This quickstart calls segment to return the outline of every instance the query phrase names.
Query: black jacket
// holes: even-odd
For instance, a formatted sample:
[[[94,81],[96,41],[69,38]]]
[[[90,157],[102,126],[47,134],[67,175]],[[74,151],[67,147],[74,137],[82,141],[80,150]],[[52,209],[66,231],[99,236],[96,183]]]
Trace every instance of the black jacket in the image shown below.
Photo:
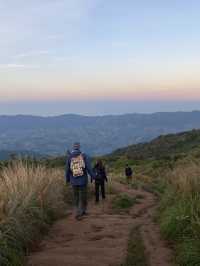
[[[130,168],[132,167],[126,167],[125,172],[126,176],[131,176],[133,173],[132,169]]]
[[[93,171],[95,175],[95,180],[96,182],[100,182],[107,181],[107,177],[105,167],[100,167],[97,165],[96,164],[93,170]]]

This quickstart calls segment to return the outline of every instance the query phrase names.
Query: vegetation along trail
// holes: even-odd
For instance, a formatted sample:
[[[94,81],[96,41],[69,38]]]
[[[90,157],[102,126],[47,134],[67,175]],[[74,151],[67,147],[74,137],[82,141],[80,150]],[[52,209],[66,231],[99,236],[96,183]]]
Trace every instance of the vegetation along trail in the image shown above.
[[[158,265],[167,266],[171,265],[172,254],[166,242],[161,239],[159,228],[154,221],[154,213],[156,206],[156,199],[154,195],[148,192],[138,189],[139,190],[132,189],[126,185],[113,181],[111,193],[106,201],[97,205],[90,201],[89,211],[89,215],[80,221],[75,221],[73,214],[71,213],[65,218],[54,224],[49,234],[41,243],[36,251],[29,255],[28,262],[29,266],[109,266],[129,266],[133,265],[138,266],[156,266]]]

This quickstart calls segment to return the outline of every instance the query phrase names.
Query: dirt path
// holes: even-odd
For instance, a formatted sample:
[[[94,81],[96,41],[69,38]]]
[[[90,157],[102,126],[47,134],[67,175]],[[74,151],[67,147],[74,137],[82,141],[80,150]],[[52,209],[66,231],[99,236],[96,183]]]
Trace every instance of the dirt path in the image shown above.
[[[161,239],[158,226],[153,221],[153,216],[156,204],[156,200],[152,194],[144,191],[130,189],[126,186],[115,182],[115,190],[121,193],[127,193],[132,196],[141,195],[140,203],[133,206],[129,213],[123,214],[114,214],[111,207],[111,196],[108,196],[109,199],[104,203],[97,205],[90,203],[89,208],[90,215],[81,221],[75,221],[72,213],[65,219],[58,221],[52,228],[48,236],[43,240],[37,251],[30,255],[28,262],[28,266],[117,266],[121,264],[126,256],[127,246],[130,230],[134,227],[139,227],[143,240],[145,248],[145,252],[148,258],[150,266],[170,266],[171,253],[165,242]]]

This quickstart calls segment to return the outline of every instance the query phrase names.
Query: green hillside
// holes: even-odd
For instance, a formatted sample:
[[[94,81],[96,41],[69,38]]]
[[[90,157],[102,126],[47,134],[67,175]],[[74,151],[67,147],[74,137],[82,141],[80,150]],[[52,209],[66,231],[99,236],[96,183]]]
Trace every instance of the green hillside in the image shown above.
[[[180,154],[188,155],[188,153],[195,152],[199,151],[200,145],[200,130],[192,130],[192,131],[175,134],[164,135],[157,138],[150,142],[134,145],[129,146],[125,148],[119,149],[112,153],[110,156],[116,158],[122,156],[128,159],[137,160],[155,159],[159,159]]]
[[[147,143],[143,143],[129,146],[125,148],[119,149],[105,157],[104,158],[109,167],[115,171],[123,171],[126,163],[128,163],[134,167],[136,173],[141,173],[156,176],[158,175],[158,170],[162,170],[166,171],[173,168],[176,164],[178,162],[185,160],[196,159],[200,158],[200,130],[192,130],[192,131],[175,134],[164,135],[157,138],[152,141]]]

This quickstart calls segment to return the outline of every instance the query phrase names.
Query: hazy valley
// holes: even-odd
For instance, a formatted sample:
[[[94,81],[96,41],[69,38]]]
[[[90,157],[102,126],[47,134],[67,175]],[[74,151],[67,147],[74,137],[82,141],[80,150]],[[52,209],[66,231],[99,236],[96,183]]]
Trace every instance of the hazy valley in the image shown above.
[[[40,155],[58,155],[66,153],[66,150],[69,149],[74,141],[81,141],[83,149],[92,155],[103,154],[109,153],[118,148],[124,147],[129,145],[148,141],[160,135],[171,133],[175,133],[200,128],[200,112],[177,112],[175,113],[136,114],[115,115],[90,117],[75,115],[65,115],[54,117],[18,116],[0,116],[0,147],[2,158],[11,152],[34,153]]]

